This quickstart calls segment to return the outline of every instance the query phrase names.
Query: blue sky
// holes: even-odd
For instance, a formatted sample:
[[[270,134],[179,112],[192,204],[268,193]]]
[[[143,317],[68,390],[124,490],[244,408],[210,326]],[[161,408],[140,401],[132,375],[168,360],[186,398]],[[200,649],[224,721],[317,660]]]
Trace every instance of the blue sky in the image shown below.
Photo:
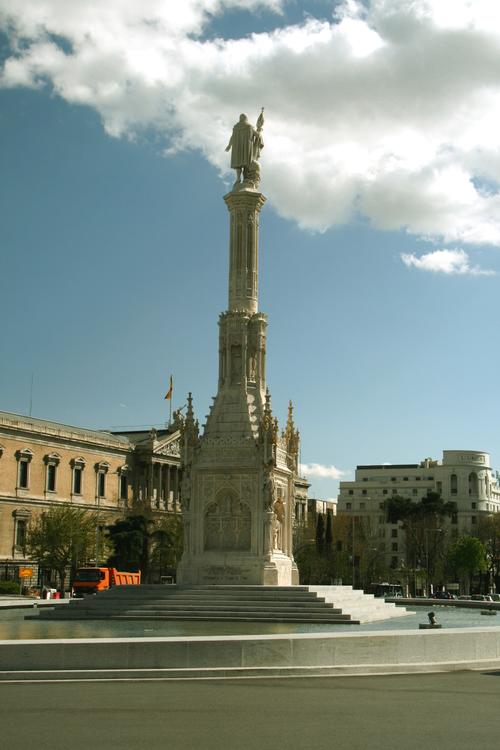
[[[174,406],[182,405],[190,389],[202,422],[217,381],[217,317],[227,304],[227,211],[222,198],[231,182],[224,145],[241,110],[255,119],[262,105],[267,106],[262,189],[268,199],[261,220],[260,308],[269,314],[268,378],[275,412],[283,423],[291,397],[302,438],[302,462],[311,466],[312,495],[335,497],[338,477],[351,478],[357,463],[411,462],[455,448],[488,450],[499,468],[498,329],[500,151],[496,137],[500,99],[498,86],[500,11],[483,3],[455,0],[453,15],[448,0],[418,0],[411,8],[389,0],[360,3],[186,0],[182,19],[168,2],[148,0],[128,16],[119,0],[106,2],[107,18],[100,19],[93,0],[62,10],[61,0],[0,0],[3,69],[0,78],[0,254],[0,351],[0,409],[27,414],[33,373],[33,416],[94,428],[160,424],[169,416],[163,397],[170,373],[174,373]]]

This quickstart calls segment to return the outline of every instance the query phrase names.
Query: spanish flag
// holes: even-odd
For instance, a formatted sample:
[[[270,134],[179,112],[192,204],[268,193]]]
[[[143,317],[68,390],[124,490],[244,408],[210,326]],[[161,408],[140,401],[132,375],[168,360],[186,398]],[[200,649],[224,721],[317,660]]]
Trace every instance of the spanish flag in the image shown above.
[[[169,389],[164,398],[166,399],[164,400],[169,400],[172,398],[173,390],[173,378],[171,374],[170,378]]]

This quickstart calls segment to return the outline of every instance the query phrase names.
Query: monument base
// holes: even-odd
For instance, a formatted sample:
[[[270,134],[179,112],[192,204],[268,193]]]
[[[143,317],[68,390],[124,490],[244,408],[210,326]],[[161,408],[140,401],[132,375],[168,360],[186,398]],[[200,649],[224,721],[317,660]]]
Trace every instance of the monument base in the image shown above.
[[[270,585],[283,586],[298,585],[299,581],[298,569],[294,561],[284,554],[277,552],[270,557],[262,558],[234,553],[205,555],[199,557],[191,556],[183,559],[177,571],[177,583],[181,584],[200,585]]]

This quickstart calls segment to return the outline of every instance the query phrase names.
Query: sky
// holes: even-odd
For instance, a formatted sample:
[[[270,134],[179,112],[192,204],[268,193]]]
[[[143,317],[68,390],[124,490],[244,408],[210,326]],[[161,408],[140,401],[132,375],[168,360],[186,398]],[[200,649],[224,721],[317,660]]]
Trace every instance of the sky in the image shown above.
[[[310,496],[334,498],[340,479],[353,479],[356,464],[413,463],[448,449],[489,450],[494,468],[500,468],[498,375],[499,371],[500,175],[500,4],[495,0],[182,0],[78,0],[0,0],[0,409],[92,428],[160,426],[169,418],[165,394],[170,374],[174,377],[174,408],[184,405],[189,390],[202,423],[217,386],[217,317],[227,307],[228,217],[222,198],[234,181],[225,147],[241,111],[254,121],[265,106],[261,189],[267,199],[260,218],[260,309],[269,314],[268,377],[274,411],[283,425],[291,398],[302,440],[301,462],[311,484]]]

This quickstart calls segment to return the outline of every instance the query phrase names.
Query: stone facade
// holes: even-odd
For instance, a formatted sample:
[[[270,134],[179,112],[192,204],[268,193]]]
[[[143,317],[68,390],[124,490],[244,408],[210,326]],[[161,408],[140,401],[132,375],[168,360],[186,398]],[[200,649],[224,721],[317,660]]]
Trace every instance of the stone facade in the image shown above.
[[[224,198],[230,215],[229,272],[229,307],[219,317],[219,367],[218,390],[201,436],[194,417],[191,393],[183,433],[182,462],[184,477],[181,494],[185,535],[184,552],[177,579],[183,583],[288,585],[298,583],[298,573],[292,551],[292,535],[296,502],[302,506],[307,483],[297,481],[298,468],[299,436],[294,424],[291,403],[286,428],[281,434],[272,412],[270,396],[266,386],[266,344],[267,316],[258,311],[258,261],[259,215],[265,199],[259,191],[240,183]]]
[[[441,461],[428,458],[416,464],[357,465],[354,481],[341,481],[338,501],[338,515],[369,519],[374,533],[378,537],[380,544],[385,543],[387,554],[387,563],[396,569],[404,560],[404,534],[400,524],[388,524],[382,503],[392,495],[406,496],[418,502],[430,490],[440,493],[444,501],[454,501],[457,507],[457,514],[446,522],[450,527],[450,535],[452,539],[464,534],[475,534],[481,516],[500,512],[500,488],[497,476],[491,468],[489,454],[483,451],[461,450],[445,450]]]
[[[42,511],[58,503],[71,503],[77,507],[99,512],[103,525],[133,509],[146,509],[158,514],[180,512],[180,436],[179,425],[174,425],[171,429],[117,433],[91,430],[4,412],[0,412],[0,562],[4,569],[9,565],[13,568],[28,561],[25,549],[25,537],[29,521]]]

